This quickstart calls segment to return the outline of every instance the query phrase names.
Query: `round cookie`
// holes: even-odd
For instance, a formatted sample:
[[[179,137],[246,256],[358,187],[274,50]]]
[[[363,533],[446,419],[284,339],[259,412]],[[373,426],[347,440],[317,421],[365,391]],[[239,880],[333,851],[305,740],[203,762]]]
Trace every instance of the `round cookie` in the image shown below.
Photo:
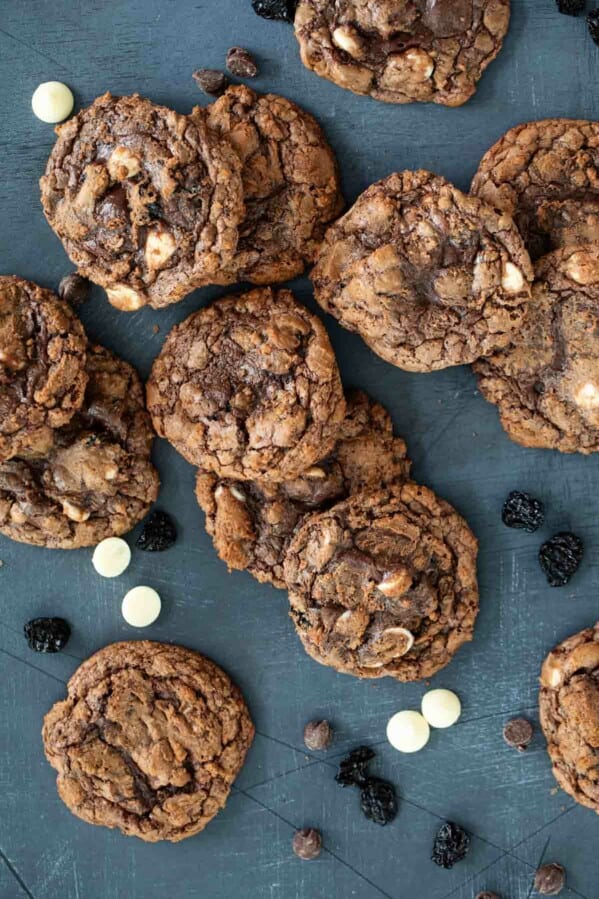
[[[58,129],[58,138],[41,181],[42,203],[47,218],[80,273],[106,289],[110,302],[119,309],[131,312],[147,304],[159,307],[178,301],[196,287],[212,282],[219,268],[233,259],[238,237],[237,227],[245,213],[239,160],[231,147],[207,127],[204,116],[185,117],[136,95],[121,98],[105,94]]]
[[[154,364],[147,387],[148,405],[157,432],[168,439],[189,462],[223,477],[274,482],[295,478],[332,449],[345,413],[345,402],[336,360],[326,332],[320,320],[295,301],[291,291],[262,288],[241,295],[223,298],[194,314],[171,330]]]
[[[317,301],[345,327],[360,334],[373,351],[387,361],[405,370],[425,372],[470,362],[505,346],[521,323],[530,299],[530,283],[533,274],[529,258],[513,222],[476,198],[466,196],[442,178],[425,171],[396,173],[366,189],[346,215],[329,228],[312,274]]]
[[[530,314],[507,349],[475,364],[481,392],[486,399],[498,406],[502,424],[511,439],[527,447],[556,449],[565,452],[593,453],[599,451],[599,335],[597,327],[599,312],[599,246],[589,245],[558,250],[537,262]]]
[[[599,766],[596,761],[599,745],[599,623],[563,641],[547,657],[542,668],[539,700],[541,725],[547,741],[547,749],[552,762],[554,775],[561,787],[579,803],[599,812]]]
[[[69,306],[51,292],[18,277],[0,275],[0,463],[23,452],[42,453],[52,440],[52,430],[67,423],[82,404],[87,378],[85,369],[87,341],[83,327]]]
[[[97,544],[106,537],[122,535],[144,518],[158,494],[159,478],[149,458],[153,435],[149,417],[144,407],[143,387],[135,371],[127,364],[102,347],[89,348],[86,369],[89,378],[83,407],[68,424],[53,432],[53,442],[43,458],[21,456],[0,464],[0,533],[17,541],[51,548],[70,549]]]
[[[147,641],[132,641],[109,645],[84,662],[69,680],[67,700],[56,703],[44,719],[43,740],[47,759],[57,771],[58,794],[70,811],[86,822],[117,829],[151,843],[163,840],[177,842],[200,832],[224,806],[254,736],[254,728],[241,693],[222,670],[203,656],[182,647]]]
[[[283,562],[289,541],[298,524],[308,513],[323,510],[350,495],[369,489],[376,489],[408,478],[411,466],[404,441],[393,436],[392,420],[386,410],[361,391],[351,391],[347,397],[347,413],[339,432],[339,438],[331,454],[293,480],[277,484],[238,481],[220,478],[208,472],[198,472],[196,483],[196,497],[206,516],[206,530],[212,537],[219,556],[232,569],[247,570],[261,582],[269,582],[284,589]]]
[[[246,86],[240,85],[231,88],[206,110],[209,126],[230,141],[241,158],[246,216],[240,227],[239,241],[235,257],[215,278],[218,284],[230,284],[243,281],[261,285],[285,281],[301,274],[314,259],[327,224],[337,217],[343,205],[335,157],[320,127],[313,117],[289,100],[275,95],[259,95]],[[204,110],[195,110],[194,114],[205,115]]]
[[[534,260],[555,248],[599,240],[599,122],[581,120],[549,119],[519,125],[507,132],[484,156],[472,183],[471,192],[514,218]]]
[[[289,592],[292,619],[308,655],[340,672],[364,678],[394,677],[404,682],[430,677],[449,663],[461,645],[471,640],[479,603],[476,571],[477,541],[465,521],[445,502],[428,489],[410,482],[377,492],[360,494],[306,519],[290,542],[284,570]]]
[[[295,18],[295,29],[304,65],[323,77],[346,89],[391,103],[431,102],[454,107],[464,104],[475,92],[478,81],[486,68],[500,51],[509,26],[511,0],[439,0],[435,2],[383,0],[299,0]]]

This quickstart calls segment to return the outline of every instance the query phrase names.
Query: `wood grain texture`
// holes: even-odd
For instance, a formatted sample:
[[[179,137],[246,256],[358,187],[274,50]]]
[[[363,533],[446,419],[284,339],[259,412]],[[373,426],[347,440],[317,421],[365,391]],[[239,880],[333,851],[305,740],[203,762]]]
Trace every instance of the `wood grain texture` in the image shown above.
[[[94,575],[90,551],[48,552],[0,540],[0,841],[0,898],[50,899],[192,899],[316,899],[471,899],[479,889],[494,889],[506,899],[527,899],[538,858],[557,859],[568,868],[568,897],[599,898],[599,818],[556,792],[540,734],[524,756],[502,744],[503,721],[521,711],[536,721],[537,678],[542,658],[553,644],[597,619],[599,582],[598,459],[522,450],[504,436],[494,409],[483,401],[467,367],[425,376],[402,373],[379,360],[358,339],[327,319],[346,385],[362,387],[388,406],[413,458],[415,478],[429,484],[465,514],[481,541],[480,573],[482,604],[475,640],[434,682],[460,692],[464,718],[452,731],[434,733],[429,748],[414,758],[398,756],[383,742],[386,720],[401,707],[418,707],[424,686],[359,682],[316,665],[303,654],[288,620],[284,595],[239,572],[229,576],[214,553],[193,498],[194,472],[166,444],[156,445],[155,457],[164,482],[160,505],[175,515],[182,536],[174,549],[157,558],[136,551],[130,569],[116,582]],[[198,66],[222,67],[228,46],[243,43],[256,54],[262,71],[255,88],[284,93],[317,114],[339,156],[346,195],[350,202],[371,182],[403,167],[429,167],[466,188],[482,154],[505,129],[524,120],[549,116],[596,117],[599,51],[587,37],[583,20],[557,15],[554,0],[513,0],[513,24],[503,53],[488,71],[474,100],[460,109],[388,106],[349,94],[302,69],[291,28],[257,19],[246,0],[1,0],[0,9],[0,273],[15,273],[54,287],[71,266],[42,217],[37,184],[53,140],[51,129],[31,116],[30,97],[39,82],[55,78],[69,82],[81,106],[105,90],[142,93],[185,112],[202,99],[190,76]],[[147,582],[162,593],[165,613],[143,636],[187,644],[213,657],[238,680],[248,699],[259,735],[227,808],[201,836],[180,844],[149,846],[71,817],[56,795],[53,772],[42,757],[40,722],[80,660],[110,641],[140,636],[121,621],[119,600],[130,587]],[[111,309],[98,289],[82,312],[90,336],[121,353],[145,374],[171,326],[223,291],[208,289],[167,310],[124,315]],[[378,745],[377,772],[397,782],[402,799],[398,820],[379,830],[359,814],[356,794],[334,785],[335,762],[348,748],[363,741]],[[549,589],[535,559],[542,538],[571,527],[586,540],[584,565],[567,589]],[[20,633],[23,622],[40,614],[63,614],[74,626],[67,653],[53,657],[33,656]],[[549,520],[538,536],[509,531],[500,524],[501,501],[512,488],[529,490],[545,501]],[[459,821],[475,834],[471,856],[450,872],[439,870],[428,859],[435,830],[445,817]],[[325,757],[304,752],[301,733],[306,719],[327,715],[338,729],[335,746]],[[294,826],[322,827],[326,850],[317,862],[303,864],[290,853]],[[307,280],[297,281],[297,294],[314,309]]]

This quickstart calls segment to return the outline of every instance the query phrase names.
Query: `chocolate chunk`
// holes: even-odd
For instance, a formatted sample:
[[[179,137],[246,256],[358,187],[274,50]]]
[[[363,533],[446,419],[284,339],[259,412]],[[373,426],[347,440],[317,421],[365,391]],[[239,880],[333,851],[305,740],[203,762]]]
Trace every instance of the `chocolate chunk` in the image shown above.
[[[331,726],[327,720],[315,720],[308,722],[304,729],[304,742],[307,748],[313,751],[320,751],[328,749],[332,743],[333,733]]]
[[[559,863],[549,863],[539,868],[535,875],[534,886],[535,891],[542,895],[551,896],[559,895],[565,887],[566,879],[565,869]]]
[[[503,736],[506,743],[521,752],[525,751],[528,747],[533,738],[534,730],[532,725],[526,718],[515,718],[506,723],[503,730]]]
[[[241,47],[233,47],[227,52],[226,61],[227,67],[232,74],[240,78],[253,78],[257,76],[258,72],[258,67],[252,55],[245,49]]]
[[[58,292],[59,296],[66,302],[73,306],[79,305],[85,302],[88,298],[90,287],[90,282],[86,279],[76,273],[71,273],[63,278],[59,283]]]
[[[207,94],[213,96],[220,96],[226,89],[228,81],[224,73],[217,70],[209,69],[199,69],[194,72],[192,77],[200,89]]]

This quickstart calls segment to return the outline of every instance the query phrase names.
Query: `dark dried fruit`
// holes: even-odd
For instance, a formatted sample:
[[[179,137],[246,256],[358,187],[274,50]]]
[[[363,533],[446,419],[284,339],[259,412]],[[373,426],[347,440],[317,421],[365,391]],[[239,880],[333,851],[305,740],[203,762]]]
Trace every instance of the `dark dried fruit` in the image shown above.
[[[63,619],[59,617],[52,618],[39,618],[31,620],[23,627],[30,648],[36,652],[49,653],[60,652],[68,642],[71,632],[69,624]]]
[[[508,528],[523,529],[530,533],[536,531],[544,522],[544,505],[539,501],[525,492],[512,491],[508,496],[503,506],[502,513],[502,521]]]
[[[532,740],[534,732],[532,724],[526,718],[514,718],[506,723],[503,730],[503,736],[506,743],[521,752],[526,750]]]
[[[584,10],[586,0],[557,0],[558,11],[563,14],[575,16]]]
[[[304,729],[304,742],[307,748],[313,751],[319,751],[326,750],[331,745],[333,734],[332,729],[328,721],[324,720],[316,720],[308,722]]]
[[[258,72],[258,67],[252,55],[245,48],[239,47],[234,47],[228,50],[226,58],[226,64],[229,71],[238,78],[253,78],[257,76]]]
[[[296,831],[292,842],[294,854],[303,860],[313,860],[319,856],[322,848],[322,840],[320,832],[313,828],[307,828]]]
[[[223,72],[217,70],[207,69],[199,69],[193,73],[193,79],[201,90],[205,93],[212,96],[220,96],[225,90],[228,85],[228,80]]]
[[[344,759],[340,762],[339,769],[335,779],[340,784],[345,787],[350,786],[364,787],[369,779],[367,769],[369,761],[376,755],[370,748],[362,746],[355,749]]]
[[[153,510],[145,523],[142,532],[136,542],[136,546],[143,551],[154,552],[167,550],[176,542],[177,536],[176,526],[170,516],[159,510]]]
[[[559,863],[549,863],[538,869],[535,876],[534,887],[535,891],[541,894],[550,896],[559,895],[565,886],[566,880],[565,870]]]
[[[297,4],[297,0],[252,0],[252,6],[255,12],[260,16],[266,19],[275,20],[281,20],[289,22],[293,22]]]
[[[587,22],[590,35],[594,42],[599,46],[599,8],[590,12],[587,17]]]
[[[85,278],[76,273],[71,273],[63,278],[59,283],[58,292],[59,296],[66,302],[74,306],[80,305],[87,300],[91,283]]]
[[[582,540],[572,533],[561,532],[551,538],[541,546],[539,553],[539,561],[550,585],[554,587],[558,587],[566,585],[578,569],[583,556],[583,545]]]
[[[443,868],[450,869],[458,862],[464,859],[468,853],[470,846],[470,836],[463,828],[452,822],[446,822],[441,827],[436,835],[431,858],[434,863]]]
[[[361,793],[361,808],[366,818],[383,827],[395,819],[398,810],[397,799],[394,786],[385,780],[373,777],[368,780]]]

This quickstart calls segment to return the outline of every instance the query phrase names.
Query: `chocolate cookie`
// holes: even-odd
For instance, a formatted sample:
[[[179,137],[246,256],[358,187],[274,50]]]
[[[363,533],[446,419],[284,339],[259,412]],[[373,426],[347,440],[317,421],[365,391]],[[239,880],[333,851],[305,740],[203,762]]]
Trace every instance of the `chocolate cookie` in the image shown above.
[[[238,229],[244,210],[239,160],[231,147],[207,127],[204,116],[198,115],[192,120],[136,95],[119,98],[106,94],[57,129],[58,138],[41,181],[42,199],[45,215],[81,274],[106,288],[110,302],[121,310],[133,311],[148,303],[159,308],[182,298],[194,288],[212,282],[218,269],[231,261],[237,245]]]
[[[144,407],[143,388],[136,373],[129,365],[100,346],[88,350],[86,371],[89,378],[83,407],[68,424],[53,432],[52,445],[43,457],[17,457],[0,465],[0,533],[18,541],[51,548],[69,549],[96,544],[106,537],[126,533],[145,516],[158,494],[159,478],[150,461],[150,452],[153,436],[149,417]]]
[[[365,94],[390,103],[425,101],[451,106],[463,105],[475,92],[477,83],[486,68],[499,52],[508,29],[510,16],[510,0],[411,0],[399,3],[393,0],[299,0],[295,20],[295,28],[304,65],[321,76],[358,94]]]
[[[591,453],[599,451],[599,335],[597,324],[599,313],[599,247],[590,245],[554,251],[537,263],[530,314],[507,349],[475,364],[481,391],[486,399],[498,406],[503,427],[514,441],[528,447],[557,449],[563,452]]]
[[[599,622],[593,627],[584,630],[561,643],[548,655],[542,667],[539,703],[541,725],[546,738],[555,776],[560,786],[579,803],[599,812],[599,766],[597,760],[599,745]]]
[[[484,156],[472,183],[472,192],[515,219],[534,260],[555,248],[599,240],[599,122],[561,119],[549,119],[520,125],[507,132]]]
[[[350,211],[328,230],[312,276],[317,301],[349,330],[357,331],[374,351],[385,360],[407,370],[425,372],[470,362],[505,346],[520,325],[530,299],[531,263],[514,223],[476,198],[466,196],[441,177],[424,171],[406,171],[374,184],[360,197]]]
[[[87,378],[85,370],[87,342],[83,327],[71,308],[51,292],[20,278],[0,275],[0,463],[23,452],[31,453],[42,452],[52,443],[52,429],[66,424],[82,404]]]
[[[277,484],[233,481],[200,470],[196,482],[196,497],[206,516],[206,529],[212,537],[220,558],[232,569],[247,570],[261,582],[272,582],[276,587],[284,588],[283,563],[288,543],[298,524],[308,513],[325,509],[350,495],[369,489],[377,489],[408,478],[411,466],[404,441],[394,437],[392,421],[387,411],[360,391],[352,391],[347,398],[347,413],[339,432],[339,438],[331,454],[311,467],[296,479]]]
[[[263,288],[238,296],[226,297],[195,313],[171,331],[155,363],[147,386],[148,404],[157,432],[168,439],[189,462],[223,477],[276,482],[295,478],[332,449],[345,413],[345,401],[334,354],[322,322],[294,300],[291,291]]]
[[[71,812],[89,823],[110,827],[149,842],[164,840],[176,842],[199,833],[225,805],[233,782],[243,764],[255,732],[241,693],[222,670],[203,656],[182,647],[146,641],[117,643],[106,647],[84,662],[69,680],[67,699],[54,705],[45,718],[43,730],[44,749],[49,762],[58,771],[57,784],[59,795]]]
[[[309,114],[287,99],[274,95],[260,95],[241,85],[231,88],[207,110],[209,126],[230,140],[241,158],[246,216],[240,228],[240,239],[235,257],[215,279],[220,285],[248,281],[254,284],[270,284],[290,279],[301,274],[314,259],[327,223],[337,217],[343,205],[335,157],[319,125]],[[195,110],[194,114],[204,115],[204,110]]]
[[[344,673],[364,678],[394,677],[403,682],[428,678],[449,663],[459,646],[472,639],[478,608],[478,592],[476,572],[477,541],[464,520],[451,507],[428,489],[409,482],[372,493],[363,493],[305,520],[289,545],[284,571],[289,591],[292,618],[306,651],[317,661]]]

